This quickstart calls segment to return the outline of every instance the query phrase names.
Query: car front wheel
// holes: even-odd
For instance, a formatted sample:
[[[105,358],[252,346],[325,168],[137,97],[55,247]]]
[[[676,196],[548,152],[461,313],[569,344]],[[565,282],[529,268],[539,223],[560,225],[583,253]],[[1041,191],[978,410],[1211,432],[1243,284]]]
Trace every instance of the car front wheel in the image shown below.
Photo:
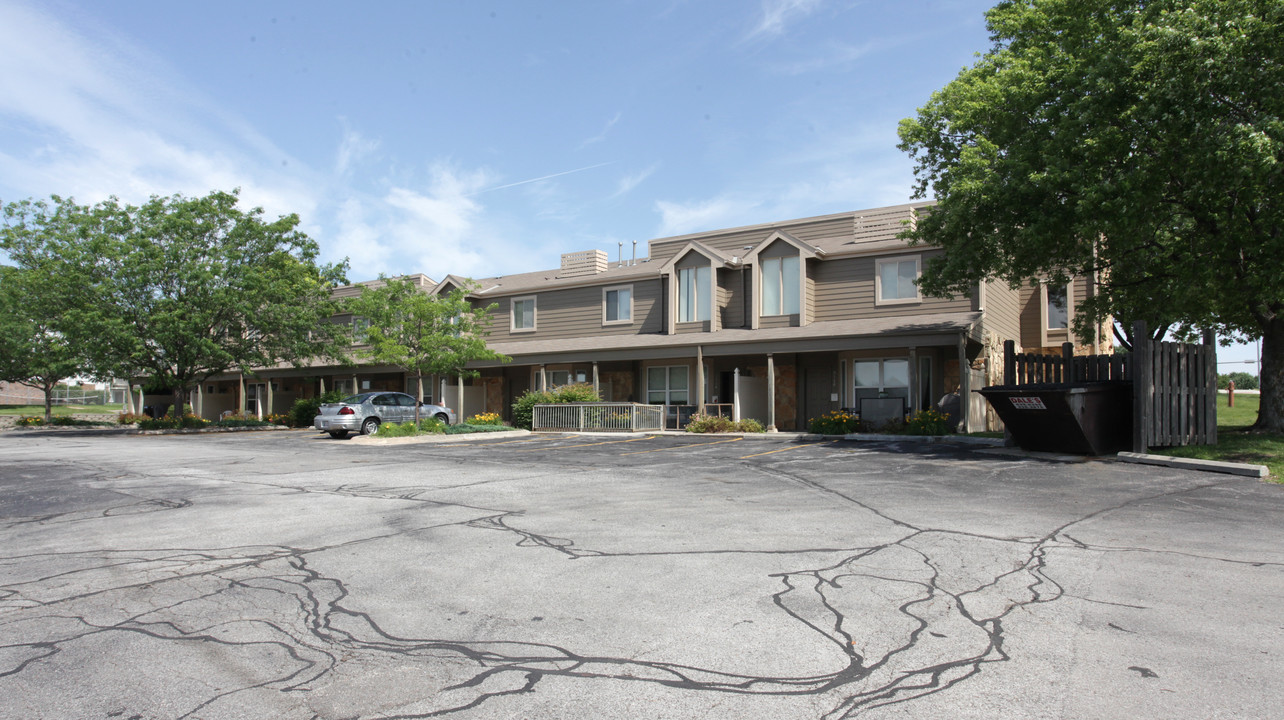
[[[445,413],[437,413],[434,417],[438,420],[445,424],[449,425],[449,416]]]
[[[361,435],[373,435],[377,433],[379,428],[379,420],[376,418],[367,418],[362,424],[360,429]]]

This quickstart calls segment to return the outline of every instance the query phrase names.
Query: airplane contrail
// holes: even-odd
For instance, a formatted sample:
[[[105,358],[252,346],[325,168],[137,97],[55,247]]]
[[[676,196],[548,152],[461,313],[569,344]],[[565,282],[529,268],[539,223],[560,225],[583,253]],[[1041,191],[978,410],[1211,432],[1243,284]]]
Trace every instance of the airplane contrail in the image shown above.
[[[611,161],[597,164],[576,169],[560,172],[540,177],[520,181],[484,189],[470,194],[473,195],[537,182],[557,177],[589,170],[612,164]]]

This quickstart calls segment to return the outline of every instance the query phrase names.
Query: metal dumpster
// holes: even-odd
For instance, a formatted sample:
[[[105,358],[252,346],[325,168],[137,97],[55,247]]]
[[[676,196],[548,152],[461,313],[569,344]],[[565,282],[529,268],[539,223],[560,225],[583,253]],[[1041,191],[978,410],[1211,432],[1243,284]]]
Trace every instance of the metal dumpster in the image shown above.
[[[1099,383],[1043,384],[1016,386],[992,386],[979,390],[999,416],[1018,445],[1025,450],[1093,455],[1103,455],[1132,449],[1132,385],[1126,382],[1097,382]]]

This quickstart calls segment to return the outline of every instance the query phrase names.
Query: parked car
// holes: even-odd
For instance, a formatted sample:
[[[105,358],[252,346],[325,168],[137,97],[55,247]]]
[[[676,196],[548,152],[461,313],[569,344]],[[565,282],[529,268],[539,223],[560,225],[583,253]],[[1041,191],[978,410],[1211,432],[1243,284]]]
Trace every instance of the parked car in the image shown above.
[[[322,404],[319,413],[314,419],[314,426],[318,431],[327,432],[334,438],[343,438],[354,431],[364,435],[376,434],[381,424],[388,422],[414,422],[417,400],[408,394],[396,392],[366,392],[344,398],[341,402]],[[419,418],[433,417],[447,424],[455,424],[456,418],[452,410],[444,406],[425,403],[419,406]]]

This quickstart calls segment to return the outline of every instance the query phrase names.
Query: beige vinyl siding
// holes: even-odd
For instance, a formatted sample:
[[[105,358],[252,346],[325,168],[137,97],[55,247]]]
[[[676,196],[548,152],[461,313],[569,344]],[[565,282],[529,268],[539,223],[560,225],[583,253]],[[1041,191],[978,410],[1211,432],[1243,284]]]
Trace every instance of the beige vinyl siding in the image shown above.
[[[985,285],[984,320],[984,328],[1002,340],[1013,340],[1021,344],[1021,317],[1020,290],[1012,290],[1005,281],[987,281]]]
[[[536,296],[536,332],[511,333],[511,298],[519,296],[501,296],[486,299],[486,304],[497,302],[499,306],[494,314],[490,338],[503,341],[542,340],[603,335],[625,335],[662,332],[664,320],[661,316],[660,283],[657,278],[623,284],[632,286],[633,323],[603,326],[602,286],[598,285],[521,294]],[[612,288],[621,284],[616,281],[611,283]]]
[[[1031,282],[1022,286],[1018,292],[1020,312],[1020,335],[1019,344],[1028,349],[1036,349],[1042,346],[1041,327],[1042,318],[1040,304],[1041,295],[1038,282]]]
[[[775,316],[764,316],[759,318],[759,327],[764,329],[771,328],[782,328],[795,326],[797,315],[777,315]]]
[[[883,256],[854,257],[819,262],[814,273],[814,301],[815,313],[811,320],[816,322],[884,317],[906,316],[947,312],[965,312],[971,310],[971,298],[959,296],[951,300],[926,297],[918,303],[875,306],[875,262]],[[941,251],[922,251],[924,262],[929,258],[938,255]],[[896,255],[907,254],[899,251]]]
[[[816,261],[805,261],[807,265],[806,280],[806,287],[804,292],[805,312],[805,317],[808,324],[815,321],[816,317],[816,289],[815,274],[821,263]]]

